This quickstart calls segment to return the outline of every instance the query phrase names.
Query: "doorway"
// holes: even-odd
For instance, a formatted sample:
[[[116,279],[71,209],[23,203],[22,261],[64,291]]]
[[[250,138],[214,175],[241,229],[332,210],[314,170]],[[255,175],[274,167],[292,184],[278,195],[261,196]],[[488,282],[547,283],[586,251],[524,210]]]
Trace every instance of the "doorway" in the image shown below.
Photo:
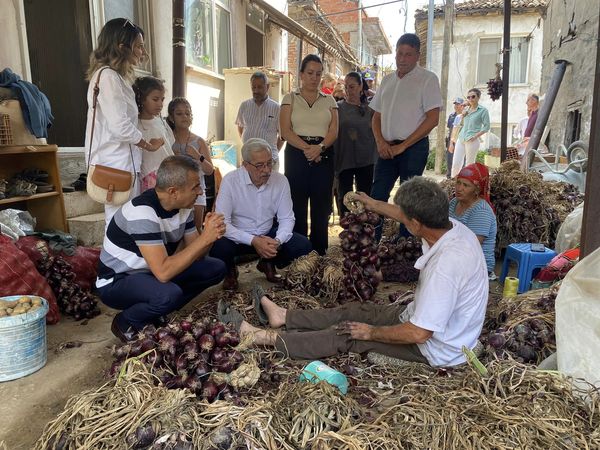
[[[87,107],[86,93],[88,84],[84,79],[92,47],[89,2],[73,0],[50,1],[44,0],[24,0],[24,7],[32,82],[47,96],[50,102],[54,119],[52,126],[49,130],[48,143],[56,144],[63,147],[84,147]]]
[[[247,61],[247,67],[259,67],[264,65],[264,35],[260,32],[249,26],[246,26],[246,39]]]

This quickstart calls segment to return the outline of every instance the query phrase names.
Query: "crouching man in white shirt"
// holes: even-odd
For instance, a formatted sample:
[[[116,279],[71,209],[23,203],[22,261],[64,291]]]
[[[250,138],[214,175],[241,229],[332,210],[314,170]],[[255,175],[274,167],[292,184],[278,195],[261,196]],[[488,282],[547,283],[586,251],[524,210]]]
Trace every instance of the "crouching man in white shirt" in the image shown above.
[[[223,214],[227,229],[225,236],[216,241],[209,254],[225,262],[228,272],[223,283],[223,290],[235,290],[238,286],[238,273],[235,263],[235,257],[245,254],[256,253],[261,257],[256,269],[264,272],[268,281],[275,282],[281,280],[276,273],[276,267],[281,268],[286,266],[293,260],[310,252],[312,248],[307,238],[293,231],[295,220],[293,210],[289,184],[285,176],[272,170],[274,164],[269,143],[262,139],[254,138],[246,141],[241,150],[243,162],[240,168],[226,175],[222,180],[216,202],[216,212]]]
[[[414,264],[420,273],[414,301],[407,306],[352,303],[333,309],[301,310],[286,310],[265,296],[259,300],[272,328],[286,327],[286,332],[275,332],[254,327],[244,320],[239,329],[242,334],[253,333],[255,344],[273,346],[291,358],[317,359],[347,352],[359,353],[374,352],[405,360],[426,363],[432,366],[453,366],[465,362],[462,346],[473,349],[482,329],[488,297],[489,284],[486,265],[477,236],[466,227],[448,216],[448,197],[437,184],[422,177],[415,177],[402,183],[394,199],[395,205],[373,199],[362,193],[356,196],[367,209],[402,222],[413,235],[423,240],[423,256]]]

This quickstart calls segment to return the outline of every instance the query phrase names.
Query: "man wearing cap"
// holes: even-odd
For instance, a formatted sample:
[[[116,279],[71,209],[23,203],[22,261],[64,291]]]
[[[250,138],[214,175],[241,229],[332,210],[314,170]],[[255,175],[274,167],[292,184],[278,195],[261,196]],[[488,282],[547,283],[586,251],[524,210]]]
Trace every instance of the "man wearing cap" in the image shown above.
[[[458,97],[453,100],[454,112],[449,115],[447,122],[448,134],[446,138],[446,156],[447,170],[446,177],[449,178],[451,177],[451,171],[453,156],[455,142],[451,138],[454,126],[459,124],[463,109],[464,99],[460,97]]]
[[[374,78],[370,71],[366,70],[363,74],[362,73],[363,79],[367,83],[368,87],[367,96],[369,101],[372,99],[376,92],[374,89]]]
[[[396,45],[396,71],[384,77],[370,105],[374,112],[372,126],[379,155],[374,171],[374,178],[371,195],[376,200],[387,202],[392,188],[398,179],[403,182],[417,175],[422,175],[425,168],[429,152],[428,134],[437,126],[442,99],[439,81],[436,75],[418,65],[420,54],[420,40],[416,34],[408,33],[401,36]],[[381,223],[376,229],[377,240],[381,237]]]

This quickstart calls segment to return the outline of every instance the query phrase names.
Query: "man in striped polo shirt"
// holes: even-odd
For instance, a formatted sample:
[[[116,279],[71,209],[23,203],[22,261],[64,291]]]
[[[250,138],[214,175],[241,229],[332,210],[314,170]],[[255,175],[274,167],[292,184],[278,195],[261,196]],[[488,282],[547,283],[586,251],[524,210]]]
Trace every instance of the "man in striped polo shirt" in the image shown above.
[[[224,235],[226,228],[222,214],[210,213],[206,215],[203,233],[199,236],[194,221],[193,206],[200,191],[198,164],[186,156],[170,156],[162,162],[157,172],[156,188],[146,191],[123,205],[112,218],[107,228],[100,257],[96,284],[101,300],[109,307],[120,310],[112,322],[111,331],[122,341],[131,340],[136,332],[146,325],[159,323],[165,315],[181,308],[205,289],[222,281],[226,272],[225,265],[222,261],[206,256],[215,241]]]
[[[259,138],[268,142],[270,146],[273,162],[273,172],[278,172],[279,166],[278,152],[284,142],[279,137],[279,121],[280,105],[268,96],[269,84],[266,74],[262,72],[256,72],[251,76],[250,81],[253,98],[247,100],[241,103],[236,120],[238,131],[243,143],[245,143],[252,138]]]

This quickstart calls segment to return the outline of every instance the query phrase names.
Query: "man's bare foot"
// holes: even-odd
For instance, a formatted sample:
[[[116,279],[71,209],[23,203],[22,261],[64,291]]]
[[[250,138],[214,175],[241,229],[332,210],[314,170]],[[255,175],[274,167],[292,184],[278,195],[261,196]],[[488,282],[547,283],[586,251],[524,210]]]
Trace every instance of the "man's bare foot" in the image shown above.
[[[243,321],[240,326],[239,331],[241,337],[248,334],[253,334],[253,343],[257,345],[274,346],[277,334],[277,333],[271,330],[264,330],[253,326],[247,322]]]
[[[273,328],[278,328],[285,325],[286,320],[286,316],[287,310],[279,306],[267,297],[263,296],[261,299],[261,305],[268,317],[269,321],[269,325]]]

